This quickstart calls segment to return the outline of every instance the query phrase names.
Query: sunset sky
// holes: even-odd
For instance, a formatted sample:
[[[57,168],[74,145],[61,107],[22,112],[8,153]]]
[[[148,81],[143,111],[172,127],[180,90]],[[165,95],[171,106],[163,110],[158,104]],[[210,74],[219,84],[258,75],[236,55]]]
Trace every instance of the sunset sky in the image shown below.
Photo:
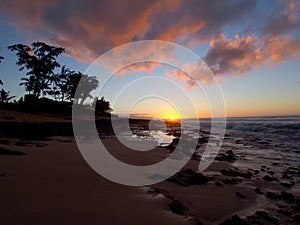
[[[206,1],[196,0],[126,0],[122,1],[98,0],[85,1],[77,0],[53,1],[39,0],[2,0],[0,4],[0,55],[5,57],[0,66],[0,77],[4,84],[2,88],[9,90],[11,94],[19,97],[24,95],[24,87],[19,85],[21,78],[25,76],[25,71],[20,72],[15,64],[16,58],[15,54],[7,49],[7,46],[18,43],[30,43],[37,40],[63,47],[68,51],[58,58],[59,63],[77,71],[85,72],[91,63],[106,51],[125,43],[142,40],[158,40],[174,42],[191,50],[204,60],[216,76],[223,91],[228,116],[291,115],[300,115],[300,1],[285,0],[280,1],[232,0],[223,1],[215,0]],[[119,71],[112,78],[103,94],[105,98],[111,101],[118,91],[134,80],[143,77],[156,76],[165,78],[176,82],[191,96],[200,116],[209,117],[210,111],[208,104],[200,92],[209,93],[211,97],[217,87],[204,77],[197,76],[202,85],[202,90],[190,84],[187,78],[169,66],[149,63]],[[173,107],[162,99],[149,99],[134,106],[126,104],[126,99],[114,106],[114,113],[121,114],[128,110],[135,114],[142,114],[148,116],[166,117],[176,114]],[[173,92],[171,87],[165,86],[163,92],[178,96],[178,104],[180,104],[180,94]],[[134,89],[143,93],[143,88],[138,86]],[[191,117],[187,110],[182,117]],[[149,85],[160,86],[156,84],[149,82]]]

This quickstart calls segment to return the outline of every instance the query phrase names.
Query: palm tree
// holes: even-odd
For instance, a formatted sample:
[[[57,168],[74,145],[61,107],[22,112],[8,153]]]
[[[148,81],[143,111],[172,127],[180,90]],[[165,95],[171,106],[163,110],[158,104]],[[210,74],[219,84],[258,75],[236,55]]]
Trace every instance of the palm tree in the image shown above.
[[[97,76],[89,76],[80,72],[76,72],[78,73],[74,73],[69,76],[68,90],[67,94],[70,101],[75,101],[75,103],[79,104],[79,103],[83,105],[84,101],[88,98],[89,98],[93,97],[90,94],[92,90],[95,90],[98,86],[99,82],[96,77]],[[78,95],[76,96],[77,98],[75,99],[75,94],[77,90]]]
[[[34,89],[33,89],[35,81],[35,77],[33,76],[28,77],[30,78],[21,78],[22,81],[24,81],[19,84],[20,86],[24,85],[25,86],[25,90],[29,93],[27,94],[32,94]]]
[[[16,97],[15,96],[11,96],[9,95],[9,91],[4,91],[6,90],[2,89],[0,91],[0,102],[2,103],[6,103],[12,99]]]
[[[51,92],[54,96],[58,94],[56,93],[59,92],[58,95],[60,95],[60,99],[63,103],[68,96],[68,90],[70,87],[71,83],[70,79],[71,79],[72,74],[76,73],[65,66],[63,66],[60,72],[56,74],[53,78],[53,87]]]

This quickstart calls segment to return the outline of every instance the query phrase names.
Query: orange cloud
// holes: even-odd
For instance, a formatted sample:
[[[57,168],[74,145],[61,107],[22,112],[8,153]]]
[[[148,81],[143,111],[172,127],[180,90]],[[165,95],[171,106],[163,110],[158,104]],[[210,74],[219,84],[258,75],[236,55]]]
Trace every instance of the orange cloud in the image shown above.
[[[272,64],[285,61],[291,58],[300,58],[300,40],[292,37],[293,36],[269,36],[259,39],[256,35],[252,35],[245,37],[235,36],[234,40],[229,40],[223,33],[210,41],[210,47],[211,47],[204,58],[206,62],[211,68],[216,75],[231,75],[238,76],[244,74],[250,70],[268,62]]]
[[[126,0],[122,1],[100,0],[89,0],[88,4],[82,0],[65,1],[31,0],[1,0],[0,13],[7,23],[23,30],[28,39],[45,41],[65,47],[67,50],[66,54],[84,62],[92,62],[99,56],[112,48],[132,41],[141,40],[157,39],[167,41],[173,41],[188,46],[194,46],[200,44],[210,44],[204,59],[217,75],[242,75],[250,70],[266,63],[276,63],[299,57],[299,37],[300,25],[298,16],[300,8],[299,1],[290,0],[280,1],[273,11],[267,12],[267,16],[262,15],[261,11],[257,10],[257,0],[200,1],[196,0]],[[167,49],[158,49],[155,45],[150,48],[127,52],[123,52],[124,60],[137,59],[140,52],[150,55],[156,52],[167,52],[173,50]],[[139,64],[130,68],[133,69],[152,72],[154,66]],[[239,35],[229,38],[231,27],[236,28],[236,24],[242,27]],[[166,75],[184,81],[184,75],[173,71]],[[121,59],[114,59],[110,64],[117,70],[119,65],[125,64]],[[195,77],[203,82],[210,83],[210,79],[204,77],[199,73],[194,73]],[[155,61],[165,61],[165,55],[161,54]],[[251,27],[251,22],[255,25],[258,21],[260,26]],[[120,73],[124,75],[126,70]],[[191,88],[193,83],[188,84]]]
[[[52,0],[54,1],[38,0],[2,0],[0,11],[5,17],[7,22],[23,30],[27,35],[28,39],[36,39],[37,36],[41,41],[49,41],[53,44],[61,45],[69,50],[66,53],[80,61],[90,62],[106,51],[116,46],[136,40],[141,40],[158,39],[168,41],[177,41],[182,39],[195,37],[197,39],[201,39],[212,36],[216,31],[220,31],[226,25],[240,22],[245,16],[255,9],[256,1],[230,1],[166,0],[133,0],[129,1],[91,0],[88,3],[82,0],[64,1]]]

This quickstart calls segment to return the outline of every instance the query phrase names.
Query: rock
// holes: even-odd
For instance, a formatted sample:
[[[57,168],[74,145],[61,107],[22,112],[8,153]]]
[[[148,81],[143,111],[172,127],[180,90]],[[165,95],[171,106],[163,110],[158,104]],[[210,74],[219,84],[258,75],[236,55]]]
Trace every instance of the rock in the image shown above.
[[[184,215],[185,208],[178,200],[174,199],[172,199],[172,203],[169,206],[170,210],[174,213],[180,215]]]
[[[265,196],[268,198],[275,200],[277,200],[281,198],[281,195],[277,193],[271,192],[267,192]]]
[[[263,194],[263,193],[260,188],[255,188],[255,192],[258,194]]]
[[[266,182],[270,182],[273,181],[272,177],[268,176],[270,175],[265,175],[263,178],[263,180],[268,181]]]
[[[293,218],[293,220],[297,222],[300,221],[300,212],[296,212],[298,213],[294,213],[291,217]]]
[[[263,181],[264,180],[268,182],[274,181],[279,182],[279,179],[278,178],[273,176],[266,175],[263,177]]]
[[[196,172],[190,169],[186,169],[177,173],[173,176],[166,180],[183,186],[196,185],[201,185],[206,184],[213,179],[212,177],[208,177],[204,175],[201,173]]]
[[[283,209],[278,209],[277,212],[286,216],[290,217],[291,216],[290,211]]]
[[[294,194],[286,192],[287,191],[282,191],[281,193],[281,197],[285,200],[292,203],[295,201],[295,197]]]
[[[292,183],[284,182],[279,183],[284,187],[290,188],[295,184]]]
[[[292,176],[289,175],[284,173],[282,176],[282,179],[286,179],[293,180]]]
[[[279,221],[276,217],[268,215],[268,213],[264,211],[256,211],[255,214],[265,220],[274,224],[278,224]]]
[[[224,153],[220,153],[215,159],[221,161],[233,161],[237,160],[237,159],[232,150],[229,150]]]
[[[26,155],[26,153],[18,151],[14,151],[2,148],[1,146],[0,148],[0,155]]]
[[[231,185],[235,185],[240,183],[243,181],[240,179],[236,178],[233,178],[229,179],[225,179],[223,182],[223,183]]]
[[[246,196],[243,194],[239,192],[236,192],[235,195],[240,198],[242,199],[246,199]]]
[[[235,169],[223,169],[219,171],[224,175],[228,176],[237,177],[237,176],[245,178],[250,179],[252,178],[253,174],[249,171],[246,172]]]
[[[249,225],[251,224],[246,221],[242,219],[237,215],[233,215],[231,218],[227,219],[223,222],[218,225]]]
[[[215,183],[216,186],[223,187],[223,184],[221,182],[217,181]]]
[[[271,171],[267,171],[267,173],[271,175],[272,177],[275,173],[276,172],[269,170]]]

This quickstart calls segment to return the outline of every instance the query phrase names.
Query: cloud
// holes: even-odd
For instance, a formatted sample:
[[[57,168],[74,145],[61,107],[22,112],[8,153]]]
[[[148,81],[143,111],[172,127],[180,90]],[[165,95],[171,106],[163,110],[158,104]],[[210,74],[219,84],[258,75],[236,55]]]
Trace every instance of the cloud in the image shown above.
[[[166,72],[165,75],[175,80],[184,84],[186,89],[189,90],[195,88],[199,83],[199,85],[208,84],[208,85],[215,84],[219,83],[218,79],[214,75],[202,61],[198,61],[197,65],[185,64],[179,69],[174,69]]]
[[[276,9],[272,12],[271,16],[268,21],[263,30],[263,33],[266,35],[270,34],[273,35],[280,35],[287,32],[295,30],[300,30],[300,24],[298,20],[297,19],[297,13],[299,13],[300,2],[297,1],[285,0],[279,3]]]
[[[227,25],[237,23],[246,18],[255,8],[257,1],[250,0],[246,1],[242,0],[223,1],[173,0],[126,0],[122,1],[100,0],[91,0],[87,3],[82,0],[69,0],[61,1],[55,0],[51,1],[45,0],[2,0],[0,11],[5,16],[7,22],[25,31],[29,37],[34,38],[37,36],[42,40],[49,41],[55,44],[63,46],[68,49],[68,54],[81,61],[90,62],[104,52],[114,47],[134,40],[155,39],[170,41],[177,41],[187,39],[205,39],[212,36],[216,32],[220,31]]]
[[[205,61],[210,67],[215,74],[220,76],[225,75],[232,75],[237,76],[242,75],[254,68],[260,66],[265,63],[273,64],[286,61],[291,58],[300,58],[300,42],[299,38],[294,38],[292,35],[288,36],[267,36],[259,39],[256,35],[252,35],[243,37],[236,35],[233,40],[228,39],[224,34],[220,35],[215,37],[210,42],[210,48],[204,58]]]
[[[138,63],[132,64],[124,68],[124,67],[115,73],[118,75],[122,77],[126,75],[127,74],[136,73],[137,71],[139,72],[143,72],[143,71],[147,73],[148,75],[152,75],[155,69],[162,65],[161,63],[157,62],[142,62]]]
[[[208,1],[190,0],[126,0],[122,1],[104,0],[89,0],[88,2],[81,0],[50,1],[46,0],[2,0],[0,8],[1,19],[11,25],[23,30],[29,41],[37,39],[65,47],[67,50],[66,54],[84,62],[91,62],[106,51],[122,44],[137,40],[146,40],[153,39],[176,42],[187,46],[210,45],[204,58],[217,76],[230,75],[241,75],[268,62],[272,64],[299,57],[299,13],[300,5],[298,1],[289,0],[272,3],[277,5],[267,19],[262,16],[265,12],[257,10],[258,0],[230,0],[226,1],[212,0]],[[156,65],[139,64],[128,68],[152,72]],[[203,73],[194,73],[194,78],[210,84],[211,79],[203,77]],[[162,52],[170,50],[158,49],[154,48],[140,49],[150,56],[154,51]],[[179,80],[183,80],[183,74],[171,70],[168,75]],[[125,58],[136,58],[137,51],[124,52]],[[249,21],[259,20],[259,25],[255,24],[256,31],[249,28]],[[124,62],[120,58],[107,63],[115,63],[115,69]],[[231,36],[237,29],[241,35]],[[190,88],[195,85],[185,80]],[[164,61],[164,56],[156,60]],[[125,75],[124,71],[119,75]]]

